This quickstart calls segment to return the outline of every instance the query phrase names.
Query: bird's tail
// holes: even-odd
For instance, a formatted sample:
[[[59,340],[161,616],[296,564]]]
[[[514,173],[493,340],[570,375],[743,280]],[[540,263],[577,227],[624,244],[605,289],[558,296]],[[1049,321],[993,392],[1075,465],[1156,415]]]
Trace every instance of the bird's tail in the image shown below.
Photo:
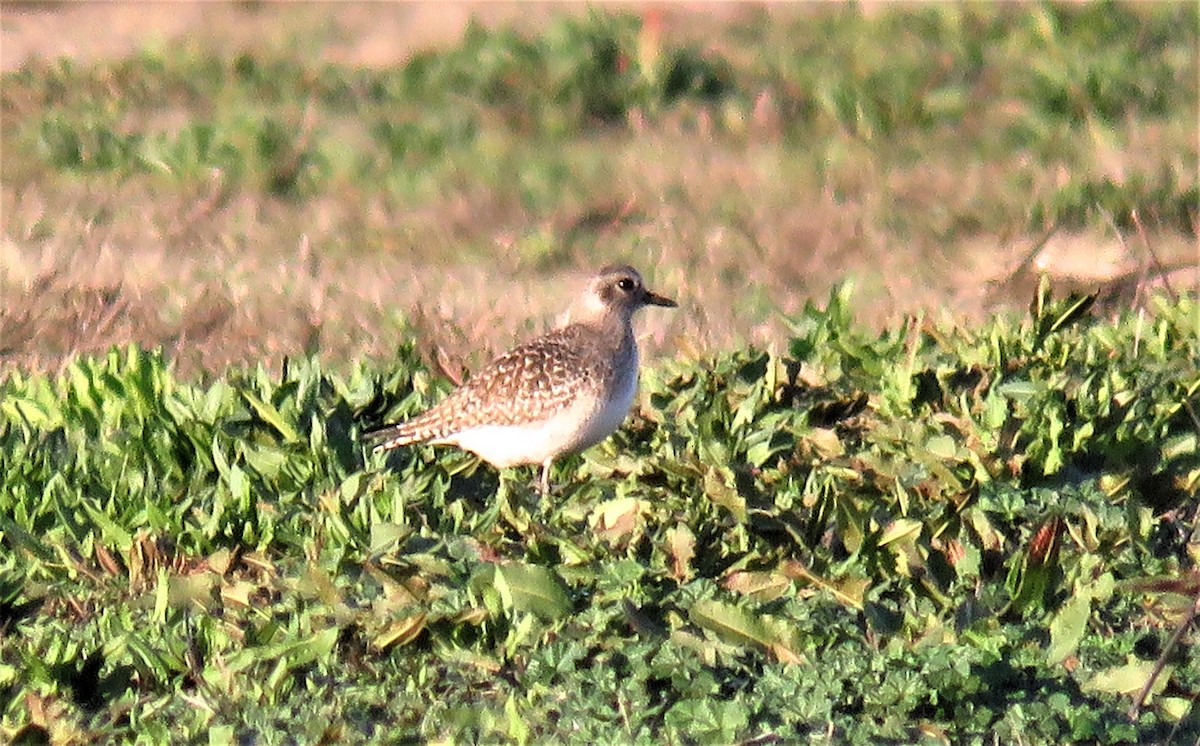
[[[423,440],[422,434],[415,429],[411,421],[392,424],[366,431],[362,435],[362,440],[376,451],[388,450]]]

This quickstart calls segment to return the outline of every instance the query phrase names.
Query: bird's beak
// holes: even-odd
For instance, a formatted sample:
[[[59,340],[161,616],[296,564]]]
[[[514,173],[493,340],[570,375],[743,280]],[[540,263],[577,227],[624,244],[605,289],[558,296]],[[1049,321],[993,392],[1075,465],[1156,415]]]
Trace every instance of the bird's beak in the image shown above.
[[[643,304],[666,307],[677,307],[677,303],[673,300],[666,297],[647,290],[643,298]]]

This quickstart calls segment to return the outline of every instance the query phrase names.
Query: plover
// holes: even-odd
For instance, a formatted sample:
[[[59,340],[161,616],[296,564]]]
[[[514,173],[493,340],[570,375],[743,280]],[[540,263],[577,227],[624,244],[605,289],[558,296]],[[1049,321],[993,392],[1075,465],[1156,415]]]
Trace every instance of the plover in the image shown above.
[[[583,297],[572,310],[569,324],[517,347],[495,359],[439,403],[413,419],[367,432],[363,437],[381,451],[419,442],[453,445],[473,453],[498,468],[527,464],[541,464],[539,488],[543,496],[549,491],[549,469],[556,458],[588,448],[614,433],[630,411],[637,387],[639,356],[631,321],[634,313],[645,305],[676,307],[675,301],[647,290],[639,273],[630,266],[606,266],[591,280]]]

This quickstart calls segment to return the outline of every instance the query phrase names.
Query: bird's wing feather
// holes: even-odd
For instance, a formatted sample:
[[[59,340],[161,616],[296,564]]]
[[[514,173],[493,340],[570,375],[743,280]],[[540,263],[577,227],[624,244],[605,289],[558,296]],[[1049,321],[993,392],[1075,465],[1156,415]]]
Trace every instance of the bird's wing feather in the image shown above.
[[[588,329],[573,325],[546,334],[501,355],[435,406],[413,419],[367,433],[364,437],[375,443],[376,448],[386,449],[421,441],[437,441],[469,428],[484,424],[515,425],[541,420],[566,405],[581,391],[599,385],[586,362],[589,355]],[[567,381],[574,381],[574,386],[562,385]]]

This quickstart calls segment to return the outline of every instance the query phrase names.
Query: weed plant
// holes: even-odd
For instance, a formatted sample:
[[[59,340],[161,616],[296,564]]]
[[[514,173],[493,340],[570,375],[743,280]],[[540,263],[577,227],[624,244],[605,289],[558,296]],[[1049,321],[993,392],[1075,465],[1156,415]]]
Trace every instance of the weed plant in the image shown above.
[[[614,438],[555,469],[556,494],[539,505],[521,470],[510,475],[509,501],[497,502],[498,474],[453,449],[411,448],[385,458],[364,452],[357,433],[378,419],[414,413],[446,390],[403,346],[393,366],[330,376],[315,357],[291,361],[280,371],[231,372],[207,385],[181,381],[159,354],[134,347],[73,361],[60,375],[9,373],[0,386],[0,726],[8,740],[48,737],[57,742],[134,739],[377,742],[432,739],[543,742],[813,740],[908,742],[927,737],[960,743],[1187,741],[1197,737],[1194,699],[1200,685],[1193,632],[1167,646],[1195,592],[1200,309],[1193,300],[1154,300],[1151,311],[1098,320],[1081,297],[1053,301],[1043,290],[1029,318],[968,331],[915,321],[877,335],[850,321],[848,293],[839,289],[823,309],[811,305],[788,321],[794,331],[786,350],[727,353],[697,362],[668,361],[647,371],[638,412]],[[1133,718],[1126,713],[1147,684],[1150,693]]]

